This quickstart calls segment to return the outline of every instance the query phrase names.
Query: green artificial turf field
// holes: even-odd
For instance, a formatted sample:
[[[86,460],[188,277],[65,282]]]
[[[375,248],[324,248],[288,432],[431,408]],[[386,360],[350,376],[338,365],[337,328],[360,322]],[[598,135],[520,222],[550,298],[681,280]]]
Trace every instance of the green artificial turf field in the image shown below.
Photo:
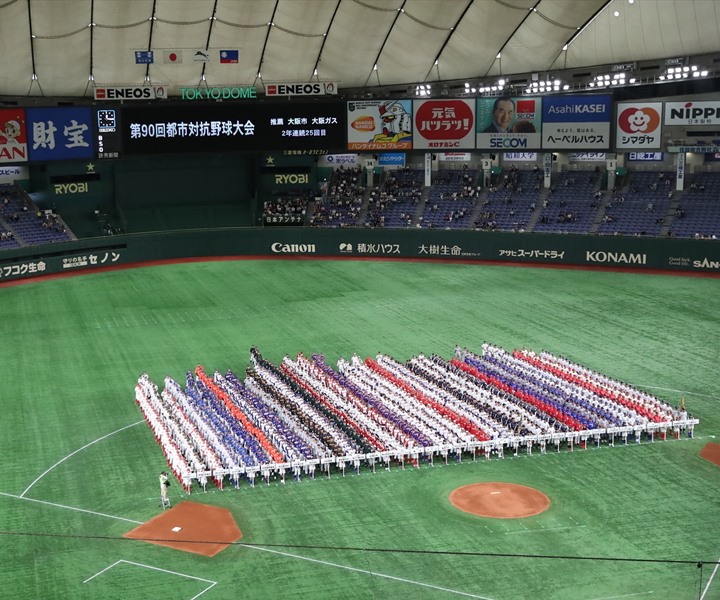
[[[720,599],[720,468],[697,455],[720,431],[720,397],[717,374],[720,351],[720,280],[689,277],[491,266],[349,261],[225,261],[153,266],[0,288],[3,378],[0,429],[4,457],[0,490],[0,596],[10,598],[180,598],[441,599],[449,598],[593,600],[603,598]],[[450,356],[456,344],[479,351],[483,339],[503,347],[545,349],[642,388],[675,405],[684,397],[689,411],[702,420],[694,438],[547,454],[407,468],[289,482],[193,493],[191,500],[229,508],[244,536],[240,542],[211,558],[122,538],[122,534],[158,514],[157,473],[166,465],[163,456],[134,402],[134,382],[143,370],[160,385],[166,374],[180,380],[196,365],[244,374],[252,344],[276,364],[286,354],[323,352],[332,365],[339,356],[388,354],[401,361],[421,352]],[[499,520],[471,516],[450,506],[447,495],[458,486],[485,481],[513,482],[537,488],[552,500],[548,511],[527,519]],[[184,498],[177,483],[169,493],[175,505]]]

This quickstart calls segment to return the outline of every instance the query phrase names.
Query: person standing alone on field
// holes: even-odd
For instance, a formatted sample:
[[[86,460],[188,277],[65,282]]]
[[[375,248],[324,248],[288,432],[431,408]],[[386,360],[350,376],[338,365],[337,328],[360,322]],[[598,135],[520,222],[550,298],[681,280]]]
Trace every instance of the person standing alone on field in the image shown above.
[[[170,502],[167,494],[167,490],[170,484],[167,472],[163,471],[160,475],[159,478],[161,497],[161,504],[163,508],[170,507]]]

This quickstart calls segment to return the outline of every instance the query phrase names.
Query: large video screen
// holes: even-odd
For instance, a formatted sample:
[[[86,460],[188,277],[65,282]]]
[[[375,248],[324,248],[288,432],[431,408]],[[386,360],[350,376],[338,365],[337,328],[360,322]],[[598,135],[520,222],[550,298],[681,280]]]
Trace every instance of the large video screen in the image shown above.
[[[124,155],[250,151],[271,151],[290,150],[326,152],[344,149],[346,141],[346,115],[344,102],[329,103],[285,102],[287,103],[159,105],[122,108],[122,135]]]

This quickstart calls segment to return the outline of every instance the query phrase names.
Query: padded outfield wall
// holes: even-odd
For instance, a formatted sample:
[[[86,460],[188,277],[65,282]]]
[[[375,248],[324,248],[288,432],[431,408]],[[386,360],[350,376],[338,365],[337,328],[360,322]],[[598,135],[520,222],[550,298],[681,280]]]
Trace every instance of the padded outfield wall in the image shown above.
[[[720,273],[720,243],[709,240],[667,239],[631,237],[597,237],[582,235],[521,234],[417,229],[405,230],[381,229],[323,229],[278,227],[274,228],[234,228],[191,230],[115,236],[5,251],[0,256],[0,282],[50,274],[79,272],[93,269],[175,259],[218,257],[403,259],[521,263],[584,267],[596,267],[698,273]]]

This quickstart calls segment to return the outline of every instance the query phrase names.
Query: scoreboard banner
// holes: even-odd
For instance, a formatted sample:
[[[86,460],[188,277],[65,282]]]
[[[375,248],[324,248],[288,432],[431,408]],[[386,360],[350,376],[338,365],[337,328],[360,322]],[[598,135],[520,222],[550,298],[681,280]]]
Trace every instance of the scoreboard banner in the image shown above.
[[[578,149],[587,150],[600,149],[607,150],[610,146],[610,124],[612,112],[612,95],[568,95],[543,98],[542,123],[542,149],[552,149],[563,150]]]
[[[347,148],[351,150],[408,150],[412,148],[413,141],[412,100],[368,100],[366,101],[351,101],[347,103]]]
[[[11,109],[0,109],[0,163],[14,163],[27,162],[28,158],[27,129],[25,110],[21,108],[13,108]]]
[[[661,145],[661,125],[662,103],[658,102],[647,103],[639,102],[619,102],[617,106],[616,133],[616,141],[615,145],[617,149],[659,149]]]
[[[29,153],[29,160],[36,161],[69,160],[92,158],[94,154],[93,139],[92,116],[93,109],[86,107],[71,107],[69,108],[30,108],[26,109],[28,128],[30,132]]]
[[[414,134],[413,148],[418,149],[448,149],[475,148],[475,106],[473,100],[451,99],[433,100],[414,100],[413,104],[414,126]]]
[[[486,150],[515,150],[519,151],[539,149],[541,144],[541,113],[543,102],[541,97],[516,97],[503,96],[495,98],[477,98],[476,143],[476,148]]]
[[[294,103],[230,105],[225,104],[165,106],[123,107],[121,113],[123,155],[133,155],[167,153],[193,153],[239,151],[309,151],[317,153],[343,149],[345,142],[345,104],[340,102],[315,103],[293,102]]]

